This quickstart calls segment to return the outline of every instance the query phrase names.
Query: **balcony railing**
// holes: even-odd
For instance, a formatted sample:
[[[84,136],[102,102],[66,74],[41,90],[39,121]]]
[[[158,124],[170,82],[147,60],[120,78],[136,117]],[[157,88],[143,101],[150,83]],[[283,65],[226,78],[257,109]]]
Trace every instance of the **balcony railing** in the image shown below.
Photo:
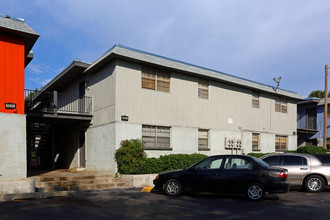
[[[92,115],[92,98],[85,96],[70,96],[58,93],[57,91],[51,92],[42,92],[35,90],[25,90],[25,112],[36,112],[53,113],[57,114],[58,113],[79,114]]]

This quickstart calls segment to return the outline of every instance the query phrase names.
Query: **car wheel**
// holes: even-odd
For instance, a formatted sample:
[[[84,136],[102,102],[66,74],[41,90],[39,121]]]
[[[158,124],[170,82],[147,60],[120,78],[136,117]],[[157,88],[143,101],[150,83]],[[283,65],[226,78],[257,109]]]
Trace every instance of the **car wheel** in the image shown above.
[[[164,188],[166,195],[171,196],[178,196],[180,195],[182,191],[182,187],[179,181],[175,180],[176,179],[172,179],[168,181],[165,184],[165,188]]]
[[[305,189],[310,192],[320,192],[324,190],[325,184],[324,179],[320,176],[316,175],[312,175],[312,176],[307,177],[304,183]]]
[[[264,198],[265,194],[265,189],[261,184],[257,183],[253,183],[248,186],[246,191],[246,195],[249,200],[255,201],[262,200]]]

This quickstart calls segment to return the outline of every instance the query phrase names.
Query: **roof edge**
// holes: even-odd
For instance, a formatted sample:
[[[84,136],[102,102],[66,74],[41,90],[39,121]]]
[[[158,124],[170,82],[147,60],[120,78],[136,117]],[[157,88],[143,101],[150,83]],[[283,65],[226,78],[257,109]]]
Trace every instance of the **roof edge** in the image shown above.
[[[170,58],[152,53],[148,52],[125,46],[121,44],[115,44],[105,53],[90,65],[84,72],[89,73],[100,68],[115,57],[117,56],[124,57],[135,60],[140,62],[144,62],[162,66],[193,74],[202,76],[225,82],[236,85],[241,86],[255,90],[261,91],[275,95],[283,96],[299,101],[304,99],[295,92],[279,88],[275,90],[275,87],[265,84],[244,78],[236,76],[219,71],[204,67],[182,61]],[[139,54],[150,56],[149,58],[155,58],[150,60],[143,59],[138,57]],[[171,62],[170,66],[166,66],[163,61]],[[174,64],[178,64],[175,68]],[[154,61],[157,59],[158,63]]]
[[[87,69],[90,65],[90,63],[80,61],[79,59],[75,59],[63,70],[54,78],[43,87],[41,87],[43,88],[39,91],[44,92],[58,81],[64,76],[72,69],[77,66],[82,67]]]

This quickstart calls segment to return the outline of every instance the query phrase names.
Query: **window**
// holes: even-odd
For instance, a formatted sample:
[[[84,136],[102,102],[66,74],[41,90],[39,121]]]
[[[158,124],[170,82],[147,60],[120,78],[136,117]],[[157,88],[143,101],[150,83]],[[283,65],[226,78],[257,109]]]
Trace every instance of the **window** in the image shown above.
[[[275,150],[278,151],[282,151],[287,150],[287,137],[285,136],[280,136],[276,135],[275,140]]]
[[[277,98],[275,101],[275,111],[278,112],[287,113],[287,101],[285,99],[281,98]]]
[[[142,128],[142,139],[145,145],[145,149],[170,149],[170,128],[168,127],[154,126],[143,125]]]
[[[252,150],[255,151],[260,150],[259,147],[259,140],[260,134],[256,133],[253,133],[252,136]]]
[[[283,165],[295,165],[299,166],[302,165],[307,165],[307,161],[304,157],[294,156],[283,156]]]
[[[195,170],[209,170],[220,169],[223,159],[222,157],[218,158],[219,157],[211,157],[202,161],[195,166]]]
[[[252,164],[248,161],[246,159],[240,158],[227,157],[224,166],[224,168],[225,170],[232,169],[230,170],[235,169],[248,170],[252,169]]]
[[[166,71],[167,70],[158,69],[151,67],[147,66],[143,66],[142,69],[142,88],[150,89],[160,91],[169,92],[170,90],[170,72]]]
[[[255,92],[253,92],[252,95],[252,107],[255,108],[259,108],[259,100],[260,94]]]
[[[271,166],[279,166],[280,164],[280,158],[282,157],[278,156],[270,156],[263,159],[263,161],[264,161],[270,165]]]
[[[195,166],[195,169],[198,170],[205,170],[216,169],[220,169],[223,159],[221,156],[221,158],[217,158],[211,157],[209,158],[208,158],[202,161]]]
[[[198,150],[206,150],[210,149],[208,147],[208,130],[203,129],[199,129],[198,132]]]
[[[202,79],[198,79],[198,97],[204,99],[208,99],[208,88],[209,84],[208,80]]]

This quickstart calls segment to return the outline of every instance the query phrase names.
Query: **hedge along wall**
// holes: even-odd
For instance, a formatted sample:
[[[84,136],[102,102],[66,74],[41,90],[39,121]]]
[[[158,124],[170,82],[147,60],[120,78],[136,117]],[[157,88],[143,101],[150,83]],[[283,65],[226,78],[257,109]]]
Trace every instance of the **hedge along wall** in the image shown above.
[[[144,146],[143,142],[139,139],[132,139],[130,140],[125,140],[121,142],[121,147],[116,151],[115,158],[118,168],[118,172],[121,174],[153,174],[173,170],[184,169],[203,159],[208,156],[201,154],[174,154],[162,156],[158,158],[147,158],[144,150]]]
[[[320,146],[301,146],[303,147],[299,147],[296,151],[286,151],[283,153],[294,153],[311,154],[323,154],[327,153],[327,150],[324,148]],[[269,153],[248,153],[248,155],[253,156],[259,158],[263,156],[264,155],[271,154]],[[278,152],[273,152],[276,153],[280,153]]]

